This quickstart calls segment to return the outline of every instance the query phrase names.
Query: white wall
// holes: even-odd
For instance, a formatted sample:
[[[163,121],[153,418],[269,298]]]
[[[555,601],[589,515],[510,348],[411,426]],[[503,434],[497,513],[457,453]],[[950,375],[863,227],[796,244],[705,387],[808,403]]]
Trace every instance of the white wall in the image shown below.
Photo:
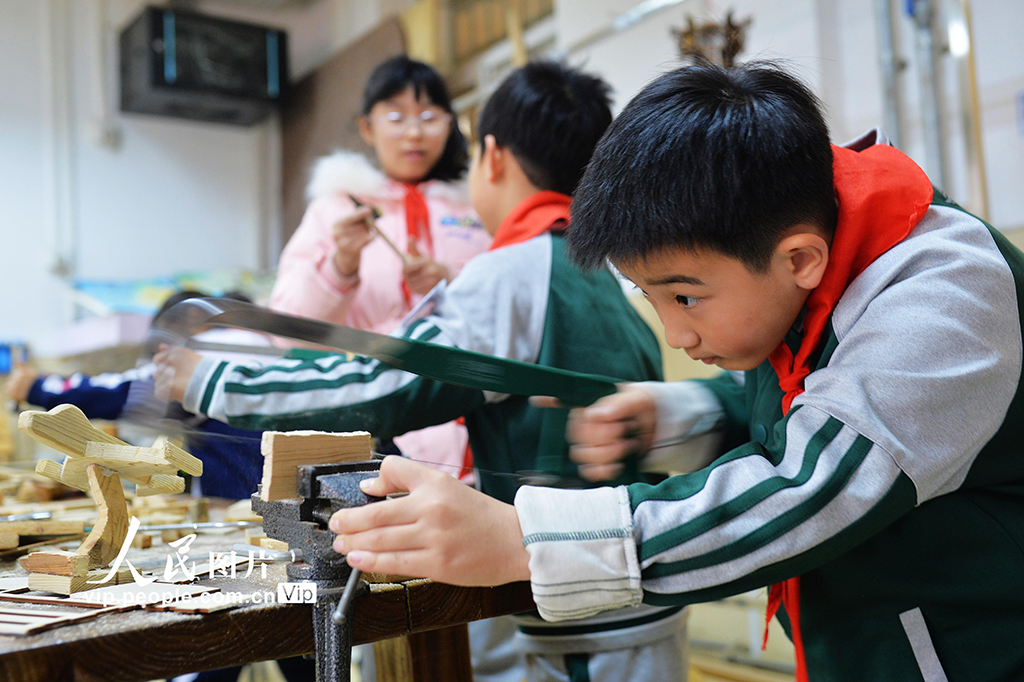
[[[882,122],[882,87],[876,33],[875,0],[688,0],[657,10],[632,27],[574,51],[573,47],[610,26],[619,16],[643,4],[634,0],[558,0],[555,5],[558,48],[570,51],[569,62],[606,77],[615,89],[617,111],[652,77],[677,65],[677,48],[670,29],[684,27],[686,16],[721,21],[730,8],[736,20],[753,17],[741,61],[756,58],[782,59],[807,81],[822,99],[834,141],[843,142]],[[1024,105],[1024,42],[1015,35],[1016,28],[1024,24],[1024,3],[995,0],[972,0],[973,39],[982,116],[983,141],[991,223],[1007,232],[1024,229]],[[926,169],[930,165],[924,148],[913,25],[901,8],[897,37],[899,52],[908,65],[902,79],[905,93],[905,138],[900,146]],[[965,131],[960,118],[959,84],[952,60],[946,58],[946,72],[951,180],[948,190],[954,198],[973,210],[981,210],[976,194],[971,191],[965,160]],[[945,0],[951,8],[960,0]]]
[[[58,331],[77,314],[50,268],[63,256],[75,277],[113,279],[159,276],[185,270],[231,268],[255,269],[268,259],[266,237],[278,227],[269,193],[278,192],[272,148],[277,134],[274,122],[245,128],[118,112],[117,33],[146,3],[142,0],[0,0],[0,231],[5,264],[0,269],[0,340],[26,339],[43,355],[52,349]],[[204,2],[198,7],[211,13],[281,27],[289,32],[292,76],[301,76],[356,36],[373,27],[385,13],[402,8],[403,1],[320,0],[307,6],[261,11],[237,2]],[[96,132],[104,125],[121,140],[117,147],[100,145]]]
[[[143,4],[143,0],[0,0],[0,228],[5,263],[0,269],[0,339],[25,338],[42,351],[74,312],[50,269],[59,256],[66,256],[77,276],[118,278],[158,275],[188,269],[236,267],[257,268],[274,248],[260,237],[276,230],[274,203],[273,124],[243,128],[117,113],[116,34]],[[835,140],[846,140],[881,120],[881,91],[872,0],[688,0],[652,14],[628,30],[570,54],[569,61],[604,75],[615,88],[617,110],[649,79],[676,65],[676,47],[669,28],[683,26],[686,16],[721,19],[730,8],[738,19],[754,16],[744,57],[781,57],[789,60],[822,97]],[[1024,230],[1024,122],[1017,108],[1024,89],[1024,43],[1014,33],[1024,22],[1024,3],[995,0],[971,0],[992,222],[1003,230]],[[281,10],[255,9],[245,3],[208,0],[199,6],[212,13],[279,26],[289,32],[293,74],[303,74],[386,15],[410,5],[411,0],[322,0]],[[572,47],[639,4],[636,0],[557,0],[554,21],[555,44],[563,50]],[[908,101],[906,151],[924,165],[910,20],[902,19],[900,50],[911,66],[905,79]],[[110,127],[122,137],[116,150],[96,143],[95,131],[105,109],[110,111]],[[958,171],[952,189],[956,199],[970,203],[964,171]],[[955,161],[961,161],[962,130],[953,120],[951,139]],[[60,40],[62,19],[68,36]]]

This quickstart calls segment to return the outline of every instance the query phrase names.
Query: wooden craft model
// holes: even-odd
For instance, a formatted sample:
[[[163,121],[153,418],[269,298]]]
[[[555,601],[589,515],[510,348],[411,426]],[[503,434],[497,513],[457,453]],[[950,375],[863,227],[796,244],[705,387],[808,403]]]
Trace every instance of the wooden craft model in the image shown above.
[[[126,538],[129,525],[128,511],[121,482],[122,477],[136,484],[137,494],[178,493],[184,491],[184,479],[177,475],[180,470],[197,477],[202,474],[202,462],[162,437],[150,447],[132,446],[92,426],[80,409],[70,405],[61,405],[48,412],[26,411],[19,416],[19,429],[34,439],[66,455],[63,463],[40,459],[35,470],[40,474],[91,494],[98,507],[98,518],[87,538],[75,552],[38,552],[25,557],[21,563],[30,573],[29,588],[67,594],[89,589],[90,570],[98,573],[116,558]]]

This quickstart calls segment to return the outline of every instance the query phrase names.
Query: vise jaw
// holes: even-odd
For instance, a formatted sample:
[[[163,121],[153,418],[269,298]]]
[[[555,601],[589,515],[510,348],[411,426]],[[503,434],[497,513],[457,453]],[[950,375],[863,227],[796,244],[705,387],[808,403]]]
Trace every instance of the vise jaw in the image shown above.
[[[316,582],[318,598],[313,610],[314,631],[318,682],[348,682],[350,677],[352,632],[350,621],[339,626],[332,617],[352,571],[343,557],[333,550],[334,535],[327,527],[331,515],[341,509],[359,506],[385,499],[365,495],[359,488],[359,481],[378,476],[381,460],[299,466],[296,499],[262,501],[259,491],[252,496],[252,510],[263,518],[263,530],[269,537],[287,542],[290,550],[301,550],[301,559],[288,565],[285,571],[291,580]],[[352,576],[357,589],[363,585],[356,576]]]

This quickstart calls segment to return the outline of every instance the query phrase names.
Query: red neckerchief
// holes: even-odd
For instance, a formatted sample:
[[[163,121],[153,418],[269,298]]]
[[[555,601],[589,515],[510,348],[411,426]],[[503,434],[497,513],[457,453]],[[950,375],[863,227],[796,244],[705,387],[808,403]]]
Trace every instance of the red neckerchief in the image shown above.
[[[554,191],[540,191],[530,196],[518,204],[504,219],[495,233],[489,250],[494,250],[501,247],[523,242],[538,236],[549,230],[557,222],[569,222],[571,197]]]
[[[433,259],[432,237],[430,231],[429,210],[424,197],[415,184],[409,183],[403,183],[406,189],[404,203],[407,231],[407,243],[414,246],[415,252],[426,255]],[[411,307],[411,299],[412,293],[403,278],[402,285],[402,292],[407,304]]]
[[[788,413],[793,401],[804,389],[804,380],[810,373],[810,358],[819,346],[828,321],[839,299],[857,276],[880,256],[905,239],[925,214],[933,198],[933,188],[926,174],[908,157],[889,145],[875,145],[859,152],[833,145],[834,180],[839,212],[836,230],[829,252],[829,261],[822,280],[807,299],[803,338],[795,357],[784,342],[770,355],[769,361],[779,377],[781,387],[785,393],[782,404],[784,414]],[[797,682],[807,682],[807,676],[803,645],[799,622],[799,575],[770,587],[764,643],[767,644],[767,624],[783,603],[790,621],[792,638],[796,652]]]

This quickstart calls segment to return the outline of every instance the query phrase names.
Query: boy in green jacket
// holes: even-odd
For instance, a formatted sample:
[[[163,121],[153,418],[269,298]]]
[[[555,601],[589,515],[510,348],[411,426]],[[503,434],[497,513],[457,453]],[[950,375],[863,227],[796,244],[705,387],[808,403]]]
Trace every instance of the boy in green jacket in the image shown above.
[[[680,469],[707,465],[663,482],[582,490],[521,487],[512,507],[457,489],[412,463],[389,457],[367,491],[377,495],[404,488],[410,495],[369,509],[342,510],[332,520],[339,548],[357,568],[420,575],[458,584],[493,584],[530,578],[540,614],[555,622],[627,606],[694,603],[770,585],[769,614],[777,610],[795,644],[798,681],[1010,680],[1024,678],[1024,488],[1021,303],[1024,298],[1024,257],[1002,235],[934,190],[924,172],[874,130],[845,147],[831,146],[817,100],[798,80],[772,65],[754,64],[727,70],[705,64],[670,72],[650,84],[628,105],[603,138],[574,198],[570,247],[576,260],[593,266],[608,258],[647,295],[661,316],[669,342],[695,359],[734,371],[708,381],[631,384],[571,418],[572,455],[596,480],[616,472],[625,453],[671,439],[690,445]]]
[[[618,281],[606,266],[585,273],[568,261],[564,247],[571,195],[598,141],[612,119],[605,82],[555,63],[531,63],[511,74],[490,97],[481,114],[469,177],[471,199],[485,227],[494,237],[490,252],[474,257],[436,300],[432,312],[396,331],[397,335],[535,364],[633,381],[661,379],[661,360],[656,338],[627,300]],[[241,426],[264,429],[366,430],[382,438],[465,416],[481,489],[492,497],[511,504],[520,483],[519,472],[539,472],[558,479],[575,474],[565,439],[565,419],[529,404],[525,397],[497,394],[444,384],[396,370],[375,360],[337,356],[305,361],[288,361],[264,367],[201,360],[181,348],[156,357],[165,368],[160,377],[176,386],[171,395],[189,409]],[[678,605],[652,606],[637,604],[587,623],[553,624],[534,614],[518,616],[517,650],[525,654],[530,681],[588,679],[597,681],[647,680],[661,674],[677,680],[685,675],[685,610]]]

